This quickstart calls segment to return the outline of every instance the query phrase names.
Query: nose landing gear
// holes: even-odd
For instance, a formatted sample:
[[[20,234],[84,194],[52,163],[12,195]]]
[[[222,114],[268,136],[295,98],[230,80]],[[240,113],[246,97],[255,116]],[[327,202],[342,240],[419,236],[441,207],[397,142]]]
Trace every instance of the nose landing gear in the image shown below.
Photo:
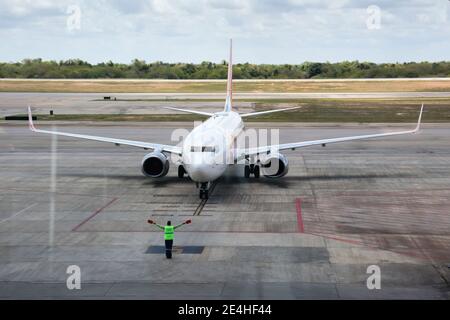
[[[244,172],[244,174],[245,178],[249,178],[252,173],[256,179],[260,177],[260,167],[259,165],[251,164],[249,165],[245,165]]]
[[[205,200],[207,200],[209,197],[209,193],[210,183],[208,182],[204,183],[201,183],[200,186],[200,191],[199,195],[200,199]]]

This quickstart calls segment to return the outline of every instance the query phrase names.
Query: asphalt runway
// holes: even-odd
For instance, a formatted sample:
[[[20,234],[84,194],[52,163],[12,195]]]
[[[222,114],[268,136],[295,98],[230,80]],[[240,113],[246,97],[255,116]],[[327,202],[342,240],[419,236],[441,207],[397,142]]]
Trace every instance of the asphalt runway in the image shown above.
[[[232,168],[216,184],[210,198],[202,208],[195,185],[187,178],[178,179],[173,165],[165,178],[155,180],[144,177],[140,171],[140,162],[146,151],[129,147],[117,147],[102,143],[60,138],[55,141],[53,154],[51,136],[31,134],[25,123],[4,123],[0,123],[0,294],[1,299],[24,298],[137,298],[218,299],[225,298],[252,299],[376,299],[381,298],[450,299],[450,257],[450,124],[424,124],[422,134],[309,148],[285,152],[291,162],[288,176],[276,180],[243,178],[243,167]],[[169,123],[127,123],[111,125],[72,124],[55,126],[67,131],[171,144],[170,135],[178,125]],[[286,142],[379,132],[400,127],[385,125],[309,125],[280,123],[280,142]],[[174,258],[169,262],[161,252],[163,234],[145,222],[149,217],[163,224],[168,218],[177,223],[189,218],[194,222],[176,232]],[[67,290],[67,267],[77,265],[81,270],[81,290]],[[381,272],[381,289],[369,290],[366,285],[370,265],[379,265]],[[55,165],[52,179],[52,161]]]
[[[92,93],[20,93],[0,92],[0,117],[26,113],[27,106],[32,106],[36,113],[48,114],[50,110],[54,110],[55,114],[155,114],[178,113],[162,107],[178,107],[209,112],[216,112],[222,109],[226,97],[226,93]],[[240,112],[253,112],[253,103],[247,100],[282,99],[401,99],[407,98],[414,99],[418,99],[433,98],[450,98],[450,92],[378,92],[356,93],[243,93],[235,92],[233,96],[235,100],[234,107]],[[102,99],[106,96],[117,98],[118,101]],[[238,101],[244,99],[247,101]]]

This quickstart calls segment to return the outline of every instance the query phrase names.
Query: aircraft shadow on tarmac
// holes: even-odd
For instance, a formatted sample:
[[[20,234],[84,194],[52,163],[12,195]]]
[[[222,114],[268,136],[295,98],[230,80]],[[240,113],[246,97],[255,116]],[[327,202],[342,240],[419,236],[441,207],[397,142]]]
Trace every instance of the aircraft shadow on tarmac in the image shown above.
[[[303,181],[313,182],[314,181],[322,181],[345,180],[372,179],[388,179],[409,178],[414,177],[417,175],[409,174],[384,174],[368,173],[366,174],[353,174],[321,175],[295,176],[294,175],[282,177],[283,178],[275,179],[262,177],[258,179],[251,178],[247,179],[241,177],[223,176],[219,181],[220,183],[231,184],[238,184],[242,183],[259,184],[271,185],[276,186],[282,188],[288,188],[291,184],[300,183]]]
[[[304,181],[312,182],[317,181],[332,181],[347,180],[370,179],[388,179],[411,178],[418,177],[414,174],[404,173],[382,174],[376,173],[363,173],[361,174],[329,174],[319,175],[297,176],[293,175],[283,177],[278,179],[274,179],[262,177],[258,179],[252,178],[246,178],[227,174],[221,177],[218,181],[218,183],[229,185],[248,183],[249,184],[269,185],[281,188],[286,188],[295,183],[300,183]],[[57,176],[66,177],[91,178],[108,179],[126,181],[134,181],[142,184],[146,186],[160,187],[169,186],[173,184],[194,184],[189,178],[179,178],[176,176],[168,176],[161,178],[154,179],[145,177],[137,174],[107,174],[85,173],[64,173],[60,172]]]
[[[149,178],[144,176],[140,174],[108,174],[86,173],[64,173],[60,172],[57,176],[62,177],[85,178],[93,178],[113,180],[128,181],[132,181],[146,185],[158,187],[167,185],[176,184],[184,184],[193,183],[189,178],[185,178],[181,179],[176,176],[168,176],[161,178]]]

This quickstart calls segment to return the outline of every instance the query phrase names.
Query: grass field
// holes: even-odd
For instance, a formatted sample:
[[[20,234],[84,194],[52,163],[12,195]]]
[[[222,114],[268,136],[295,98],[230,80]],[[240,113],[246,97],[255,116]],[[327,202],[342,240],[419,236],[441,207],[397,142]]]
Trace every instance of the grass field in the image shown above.
[[[419,101],[404,99],[397,100],[359,99],[315,99],[305,100],[266,100],[253,103],[255,111],[261,111],[279,108],[292,107],[301,107],[296,110],[271,114],[247,119],[245,121],[256,122],[324,122],[397,123],[416,122],[421,102],[425,103],[423,122],[450,122],[450,99],[426,99]],[[67,114],[51,116],[47,114],[37,114],[37,119],[44,121],[52,120],[69,121],[185,121],[204,120],[206,117],[182,113],[177,114]]]
[[[433,98],[421,99],[403,98],[381,99],[322,99],[281,99],[241,99],[240,102],[251,102],[255,111],[260,111],[278,108],[300,107],[300,109],[289,112],[284,112],[246,119],[246,121],[291,122],[395,122],[403,123],[416,121],[419,108],[422,101],[426,104],[424,122],[450,122],[450,98]],[[204,93],[225,92],[226,81],[197,81],[111,80],[0,80],[0,92],[48,92],[105,93]],[[376,92],[435,92],[450,91],[450,81],[442,79],[419,79],[415,80],[388,80],[366,81],[362,80],[346,81],[331,80],[319,81],[238,81],[234,83],[234,90],[238,92],[347,92],[351,93]],[[87,121],[190,121],[203,119],[205,117],[182,113],[174,114],[78,114],[75,110],[74,114],[38,115],[38,120]],[[212,99],[192,99],[186,100],[176,99],[176,103],[202,101],[203,105],[208,101],[215,102],[220,100]],[[131,95],[130,99],[121,98],[116,101],[144,102],[148,99],[134,99]],[[163,99],[160,104],[168,103],[172,100]],[[111,105],[116,102],[110,101]]]
[[[56,81],[42,80],[38,81],[32,80],[0,80],[0,92],[35,92],[78,93],[172,93],[205,93],[226,92],[226,82],[181,82],[159,81],[148,81],[86,80],[81,81],[61,80]],[[256,81],[234,82],[234,88],[235,92],[284,92],[288,93],[303,92],[405,92],[437,92],[450,91],[450,81],[436,79],[427,81],[418,79],[407,81],[391,81],[387,80],[377,81],[343,81],[330,80],[318,82],[314,81],[266,81],[262,82]]]
[[[279,107],[298,106],[301,108],[290,112],[283,112],[271,114],[253,119],[257,121],[284,122],[335,122],[384,123],[404,123],[417,121],[419,111],[421,103],[416,101],[404,100],[344,100],[324,100],[314,100],[307,102],[280,104]],[[424,101],[426,106],[423,118],[423,122],[450,122],[450,100],[440,101]],[[259,111],[273,109],[274,104],[269,102],[257,102],[254,107]]]

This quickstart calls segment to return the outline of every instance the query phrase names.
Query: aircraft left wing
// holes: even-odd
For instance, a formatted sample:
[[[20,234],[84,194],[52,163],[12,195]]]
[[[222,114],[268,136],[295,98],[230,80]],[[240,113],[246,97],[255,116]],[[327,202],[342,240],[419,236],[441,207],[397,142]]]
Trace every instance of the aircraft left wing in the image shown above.
[[[397,135],[410,134],[417,133],[420,128],[421,120],[424,106],[422,105],[417,124],[414,130],[401,131],[376,134],[354,136],[337,138],[326,139],[307,141],[275,145],[272,145],[261,147],[245,149],[237,149],[235,152],[235,160],[238,161],[243,159],[248,156],[266,153],[273,151],[274,152],[281,150],[285,150],[290,149],[294,150],[297,148],[299,148],[317,145],[324,145],[334,143],[345,142],[350,141],[384,137]]]
[[[137,147],[145,149],[149,149],[162,151],[170,153],[180,154],[181,156],[182,150],[180,147],[175,146],[152,143],[137,141],[121,139],[102,137],[89,135],[79,134],[65,133],[67,132],[52,131],[36,129],[33,122],[32,117],[31,109],[32,108],[28,107],[28,111],[29,127],[31,131],[39,133],[43,133],[63,136],[82,139],[97,141],[102,142],[106,142],[113,143],[118,146],[125,145]]]

